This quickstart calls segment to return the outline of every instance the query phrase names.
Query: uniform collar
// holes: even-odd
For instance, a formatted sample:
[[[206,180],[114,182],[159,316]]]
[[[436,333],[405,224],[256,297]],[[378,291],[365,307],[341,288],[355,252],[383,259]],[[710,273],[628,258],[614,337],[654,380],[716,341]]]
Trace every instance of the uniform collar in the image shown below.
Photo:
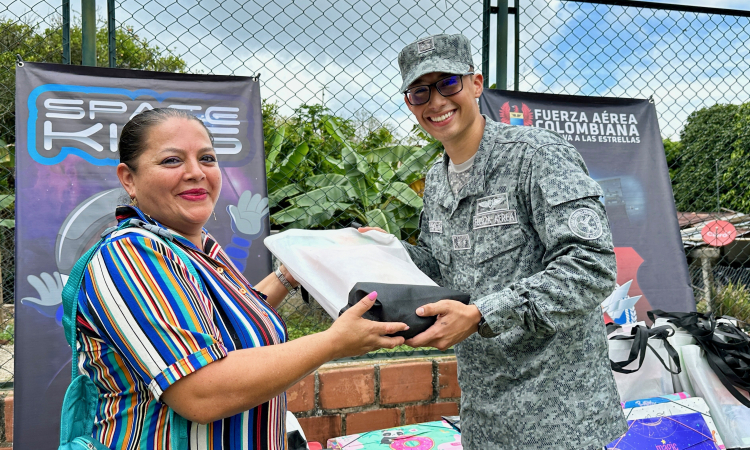
[[[485,126],[482,138],[471,169],[471,177],[465,186],[459,191],[457,196],[454,195],[450,187],[447,174],[448,170],[449,157],[446,153],[444,154],[440,170],[438,174],[438,202],[444,207],[450,210],[451,214],[458,208],[458,204],[464,198],[481,193],[484,191],[487,162],[495,144],[495,138],[497,134],[498,123],[493,121],[485,115],[482,115],[485,121]]]
[[[125,220],[135,218],[142,220],[150,224],[155,225],[169,232],[174,238],[174,240],[188,248],[205,253],[204,248],[205,249],[210,249],[213,245],[213,240],[204,228],[202,228],[202,242],[204,250],[197,247],[190,241],[175,231],[166,227],[139,209],[138,207],[130,205],[121,205],[116,208],[116,218],[119,224]]]

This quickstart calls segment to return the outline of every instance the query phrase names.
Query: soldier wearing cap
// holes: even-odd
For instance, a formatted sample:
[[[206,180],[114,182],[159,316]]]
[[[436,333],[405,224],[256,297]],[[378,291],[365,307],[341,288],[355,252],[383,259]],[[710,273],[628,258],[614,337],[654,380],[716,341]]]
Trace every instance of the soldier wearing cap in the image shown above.
[[[445,154],[427,173],[418,245],[404,244],[416,265],[440,285],[472,294],[470,306],[446,299],[420,308],[416,314],[439,317],[430,329],[406,342],[413,346],[431,346],[442,349],[455,345],[461,391],[461,442],[466,449],[599,449],[627,431],[609,362],[605,328],[600,303],[615,289],[616,265],[612,240],[598,184],[590,178],[580,154],[565,139],[548,130],[499,124],[480,114],[476,99],[483,93],[483,77],[474,71],[469,40],[462,35],[435,35],[407,45],[398,56],[405,102],[422,127],[445,146]]]

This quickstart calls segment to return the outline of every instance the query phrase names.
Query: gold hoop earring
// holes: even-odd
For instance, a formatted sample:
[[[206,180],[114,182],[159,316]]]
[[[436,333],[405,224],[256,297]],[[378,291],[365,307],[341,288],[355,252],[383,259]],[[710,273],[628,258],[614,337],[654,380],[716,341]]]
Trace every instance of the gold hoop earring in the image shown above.
[[[131,197],[129,205],[132,206],[136,206],[137,208],[138,203],[136,198],[135,197]]]

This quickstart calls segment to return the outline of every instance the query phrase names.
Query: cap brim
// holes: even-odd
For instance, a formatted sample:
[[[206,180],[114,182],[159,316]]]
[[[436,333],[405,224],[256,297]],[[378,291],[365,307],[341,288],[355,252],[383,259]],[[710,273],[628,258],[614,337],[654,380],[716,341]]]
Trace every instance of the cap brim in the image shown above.
[[[409,86],[418,78],[428,73],[441,72],[449,74],[463,74],[468,72],[469,68],[467,64],[451,60],[439,59],[441,60],[427,59],[415,66],[405,77],[401,87],[401,91],[402,93],[407,90]]]

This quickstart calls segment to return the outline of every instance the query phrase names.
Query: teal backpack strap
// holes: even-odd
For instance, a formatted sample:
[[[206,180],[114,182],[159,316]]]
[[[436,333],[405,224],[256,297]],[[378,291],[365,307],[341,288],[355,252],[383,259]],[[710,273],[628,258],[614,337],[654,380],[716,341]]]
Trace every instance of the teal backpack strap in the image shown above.
[[[205,286],[186,253],[172,242],[174,237],[167,231],[157,226],[149,224],[138,219],[130,219],[115,227],[109,228],[102,233],[102,238],[85,253],[75,264],[63,289],[62,295],[64,312],[62,321],[66,339],[72,350],[72,372],[71,383],[65,397],[61,420],[61,449],[67,450],[77,436],[83,437],[86,444],[95,446],[90,448],[104,448],[99,443],[87,438],[93,432],[93,420],[95,416],[96,398],[96,388],[88,377],[78,378],[78,363],[76,332],[76,320],[78,305],[78,296],[83,280],[86,268],[96,253],[112,232],[131,227],[138,227],[157,235],[185,265],[198,284],[200,289],[205,291]],[[171,430],[170,437],[173,449],[186,449],[188,444],[188,421],[168,407],[171,420]]]

